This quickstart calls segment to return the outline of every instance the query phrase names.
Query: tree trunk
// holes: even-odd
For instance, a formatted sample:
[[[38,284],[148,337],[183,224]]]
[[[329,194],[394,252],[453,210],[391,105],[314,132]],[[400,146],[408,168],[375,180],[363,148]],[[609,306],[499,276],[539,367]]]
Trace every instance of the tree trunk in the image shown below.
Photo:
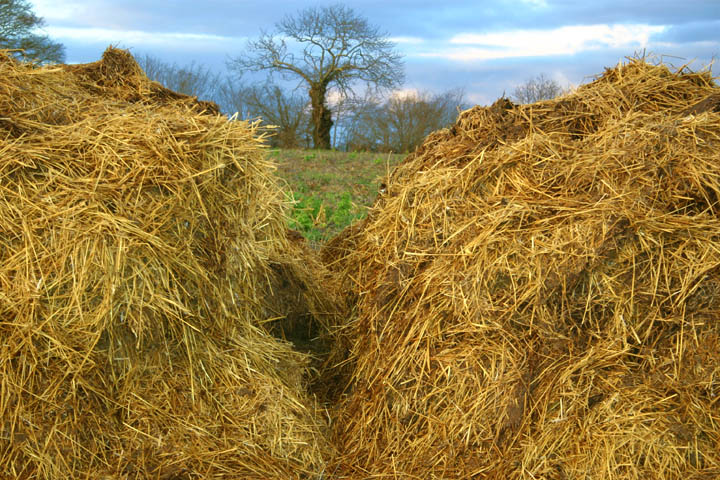
[[[331,149],[331,128],[333,124],[331,113],[325,102],[327,87],[327,83],[320,83],[311,85],[310,94],[312,113],[312,130],[314,149]]]

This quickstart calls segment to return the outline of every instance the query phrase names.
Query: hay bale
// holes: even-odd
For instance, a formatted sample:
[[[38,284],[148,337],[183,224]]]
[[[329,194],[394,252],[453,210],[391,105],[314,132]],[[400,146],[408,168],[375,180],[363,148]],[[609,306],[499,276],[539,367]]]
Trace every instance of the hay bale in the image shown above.
[[[642,479],[717,478],[720,474],[720,117],[717,110],[718,88],[708,73],[674,72],[633,59],[559,99],[519,107],[503,99],[488,108],[477,107],[462,113],[454,128],[433,134],[395,170],[365,222],[332,244],[324,256],[343,270],[357,300],[357,316],[352,327],[352,384],[334,419],[334,440],[340,453],[330,469],[340,478],[387,478]]]
[[[318,478],[330,448],[325,440],[326,414],[307,393],[309,357],[270,335],[262,325],[285,307],[275,304],[269,288],[282,280],[277,272],[292,270],[313,294],[297,293],[326,326],[337,313],[333,298],[322,297],[321,280],[302,258],[292,257],[283,215],[284,197],[272,175],[273,166],[265,160],[255,125],[219,117],[211,105],[170,91],[147,80],[128,52],[110,48],[99,62],[87,65],[38,68],[0,56],[0,379],[0,471],[14,478]]]

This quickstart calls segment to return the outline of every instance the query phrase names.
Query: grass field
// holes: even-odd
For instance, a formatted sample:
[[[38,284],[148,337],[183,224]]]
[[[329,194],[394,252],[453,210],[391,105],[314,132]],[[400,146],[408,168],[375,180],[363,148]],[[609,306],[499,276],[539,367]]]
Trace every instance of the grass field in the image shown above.
[[[268,152],[269,157],[277,163],[279,177],[287,183],[286,190],[296,204],[290,215],[290,227],[300,232],[315,246],[325,242],[354,221],[363,218],[366,214],[367,208],[374,202],[380,184],[387,175],[406,155],[362,152],[341,152],[322,150],[283,150],[273,149]]]

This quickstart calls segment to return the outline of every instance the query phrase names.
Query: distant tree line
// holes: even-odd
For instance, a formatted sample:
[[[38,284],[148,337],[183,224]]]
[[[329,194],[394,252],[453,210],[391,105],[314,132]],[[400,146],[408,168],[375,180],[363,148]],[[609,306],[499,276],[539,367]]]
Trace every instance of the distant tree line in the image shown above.
[[[354,95],[342,96],[338,90],[326,107],[331,113],[330,147],[342,150],[355,150],[391,152],[407,152],[412,150],[432,131],[451,125],[455,120],[460,109],[467,107],[463,91],[458,88],[439,93],[407,91],[383,92],[375,90],[366,91],[363,96]],[[300,88],[289,87],[266,81],[249,84],[213,73],[202,65],[192,64],[181,66],[164,62],[153,56],[146,55],[135,57],[150,79],[157,81],[176,91],[201,98],[214,100],[229,117],[235,114],[242,119],[259,118],[270,132],[269,142],[272,147],[287,148],[312,148],[315,144],[312,117],[312,102]]]
[[[344,96],[338,91],[326,109],[332,112],[330,147],[341,150],[355,150],[405,153],[413,150],[431,132],[453,124],[460,110],[470,107],[462,89],[455,88],[443,92],[389,91],[368,90],[363,96],[351,95]],[[248,85],[230,77],[224,78],[197,64],[182,66],[166,63],[154,57],[146,55],[137,59],[149,77],[176,91],[215,101],[227,115],[237,114],[241,119],[258,118],[271,129],[270,146],[280,148],[312,148],[314,144],[311,100],[304,95],[301,88],[283,87],[270,80]],[[513,90],[510,98],[520,104],[552,99],[567,92],[555,79],[549,79],[544,73],[528,79]]]
[[[387,98],[372,96],[350,103],[345,116],[338,121],[340,142],[347,150],[361,150],[391,152],[409,152],[419,145],[427,135],[433,131],[452,125],[455,121],[460,110],[467,107],[463,91],[458,88],[441,93],[419,92],[414,91],[394,93]]]
[[[372,26],[361,16],[348,7],[339,5],[307,8],[278,22],[274,33],[264,32],[259,38],[249,41],[243,54],[231,59],[227,64],[233,77],[223,78],[197,63],[184,66],[167,63],[148,55],[136,58],[149,77],[176,91],[216,101],[225,113],[243,118],[259,118],[273,133],[269,140],[272,146],[287,148],[334,148],[338,149],[406,152],[415,148],[429,132],[452,124],[465,103],[463,92],[458,89],[440,93],[402,91],[404,72],[401,56],[385,33]],[[245,72],[265,72],[268,76],[260,82],[248,83],[241,80]]]
[[[532,77],[516,87],[513,92],[512,97],[515,101],[521,104],[534,103],[540,101],[553,99],[565,93],[567,89],[563,88],[556,80],[548,78],[546,75],[541,73],[535,77]]]
[[[244,53],[227,61],[232,76],[223,77],[201,64],[178,65],[168,63],[150,55],[135,56],[148,77],[175,91],[217,102],[224,113],[246,119],[261,119],[265,129],[271,130],[270,146],[285,148],[330,148],[404,153],[413,150],[431,132],[452,124],[461,109],[467,106],[462,89],[453,89],[439,93],[402,90],[404,71],[402,60],[388,34],[369,24],[367,20],[348,7],[338,4],[327,7],[311,7],[285,17],[276,24],[276,30],[249,41]],[[35,15],[28,0],[0,0],[0,48],[13,49],[18,57],[42,63],[61,62],[64,58],[64,47],[38,32],[44,21]],[[521,104],[556,97],[563,92],[557,82],[540,75],[517,87],[512,97]],[[247,83],[241,80],[245,72],[265,72],[268,77],[259,82]]]

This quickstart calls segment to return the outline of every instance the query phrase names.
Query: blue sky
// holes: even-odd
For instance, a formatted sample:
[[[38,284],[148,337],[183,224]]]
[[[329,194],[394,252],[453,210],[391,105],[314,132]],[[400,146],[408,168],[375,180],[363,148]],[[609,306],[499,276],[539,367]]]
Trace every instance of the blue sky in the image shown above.
[[[557,80],[564,86],[583,83],[624,58],[644,49],[674,66],[690,63],[692,69],[700,69],[720,55],[720,0],[653,1],[585,0],[448,1],[400,0],[355,0],[343,2],[389,35],[405,57],[406,83],[404,88],[438,92],[457,87],[463,88],[470,103],[488,104],[504,93],[510,94],[517,85],[541,73]],[[331,4],[300,0],[285,1],[225,0],[188,1],[116,0],[32,0],[36,13],[45,18],[47,34],[66,45],[66,61],[71,63],[96,61],[109,44],[131,49],[134,53],[153,55],[169,62],[203,64],[217,71],[224,71],[227,58],[241,53],[248,38],[256,37],[262,29],[271,31],[278,20],[305,7]]]

